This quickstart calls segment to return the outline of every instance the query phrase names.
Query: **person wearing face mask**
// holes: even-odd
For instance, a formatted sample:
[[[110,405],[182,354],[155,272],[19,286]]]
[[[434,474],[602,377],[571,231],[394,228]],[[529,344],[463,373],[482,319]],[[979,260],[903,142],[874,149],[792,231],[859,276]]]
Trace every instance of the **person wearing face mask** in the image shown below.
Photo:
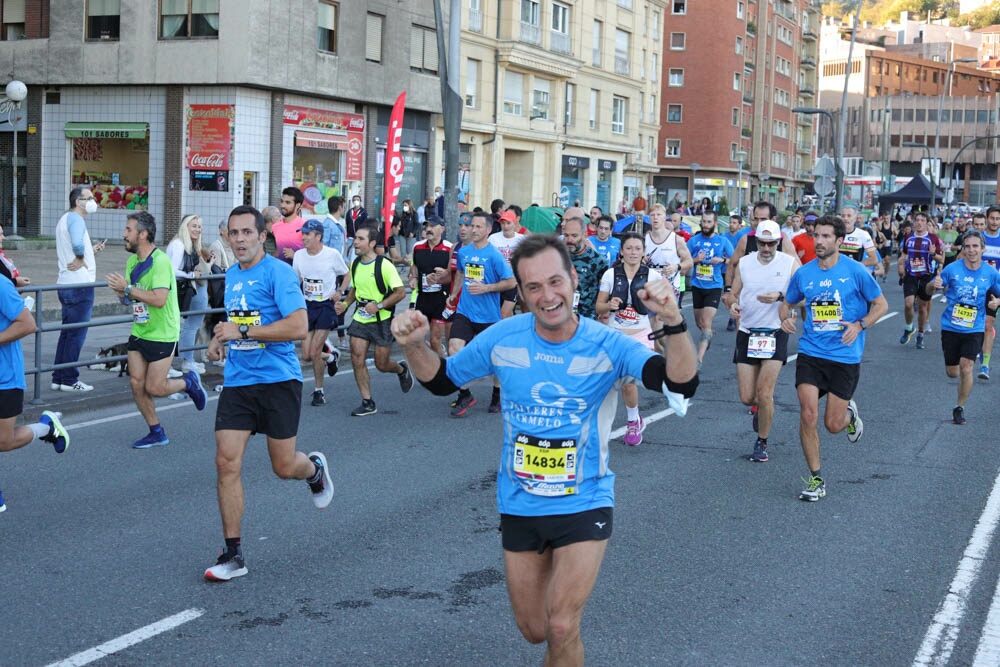
[[[61,287],[57,292],[62,308],[62,325],[89,322],[94,302],[94,287],[87,284],[96,281],[95,253],[103,251],[104,243],[92,244],[85,220],[88,215],[98,210],[98,206],[90,187],[76,186],[69,195],[70,209],[60,218],[55,231],[57,257],[59,272],[57,282]],[[61,330],[56,349],[54,364],[74,363],[78,360],[87,335],[87,327]],[[53,371],[51,389],[64,391],[81,392],[91,391],[93,387],[79,380],[78,368],[66,368]]]
[[[414,247],[417,241],[416,237],[419,230],[419,226],[418,217],[414,206],[412,200],[406,199],[402,203],[400,212],[396,214],[399,221],[399,233],[397,237],[397,245],[402,256],[411,256]]]
[[[354,195],[352,199],[351,207],[347,213],[347,228],[348,242],[352,244],[355,230],[365,224],[368,218],[368,214],[362,204],[360,195]]]

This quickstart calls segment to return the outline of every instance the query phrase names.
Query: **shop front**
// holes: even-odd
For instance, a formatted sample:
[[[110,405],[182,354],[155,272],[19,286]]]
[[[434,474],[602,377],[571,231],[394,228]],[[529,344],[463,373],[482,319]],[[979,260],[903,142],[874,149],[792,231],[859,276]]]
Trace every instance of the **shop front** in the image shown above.
[[[150,148],[148,123],[110,122],[66,122],[64,128],[65,137],[71,142],[71,184],[90,186],[100,209],[146,210],[149,205]]]
[[[575,205],[581,205],[584,201],[583,185],[586,171],[590,168],[590,157],[562,155],[561,184],[559,198],[559,206],[565,208]]]
[[[346,198],[361,191],[364,175],[364,146],[365,118],[359,114],[332,111],[294,105],[285,105],[283,114],[286,142],[292,144],[291,184],[299,188],[304,195],[303,213],[327,214],[327,198],[338,195]]]
[[[610,210],[613,203],[611,197],[614,174],[617,170],[617,161],[601,159],[597,161],[598,169],[597,176],[596,199],[596,205],[606,212]]]
[[[395,208],[399,210],[403,201],[409,199],[414,202],[414,206],[419,206],[427,196],[428,157],[430,142],[430,114],[408,110],[404,113],[402,133],[400,143],[400,152],[404,166],[400,188]],[[365,201],[373,203],[376,212],[380,211],[383,201],[383,189],[385,170],[385,150],[391,108],[380,108],[377,117],[376,140],[376,176],[375,189],[365,195]]]

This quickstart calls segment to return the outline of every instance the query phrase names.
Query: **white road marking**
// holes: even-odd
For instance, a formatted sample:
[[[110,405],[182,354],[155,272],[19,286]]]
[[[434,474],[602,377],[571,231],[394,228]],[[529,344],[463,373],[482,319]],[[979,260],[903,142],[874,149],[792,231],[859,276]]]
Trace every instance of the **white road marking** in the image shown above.
[[[875,324],[878,324],[891,318],[897,315],[899,311],[895,311],[888,313],[877,320]]]
[[[655,413],[644,418],[644,420],[647,425],[665,418],[676,413],[673,409],[668,408],[668,409]],[[628,427],[622,427],[611,432],[610,439],[618,439],[623,437]]]
[[[192,608],[169,617],[119,637],[55,663],[51,663],[48,667],[80,667],[96,661],[186,623],[199,617],[206,612],[202,609]]]
[[[1000,580],[998,582],[987,618],[980,637],[980,641],[973,662],[973,667],[991,667],[1000,664]]]
[[[970,538],[947,593],[926,633],[921,646],[912,665],[932,665],[943,666],[948,664],[960,631],[969,596],[976,581],[989,549],[993,534],[1000,519],[1000,474],[998,474],[983,511]],[[984,651],[983,642],[987,643],[986,651],[996,651],[999,647],[996,631],[980,640],[980,651]],[[995,618],[996,596],[988,617]],[[995,660],[984,664],[997,664]],[[977,650],[977,665],[979,655]]]

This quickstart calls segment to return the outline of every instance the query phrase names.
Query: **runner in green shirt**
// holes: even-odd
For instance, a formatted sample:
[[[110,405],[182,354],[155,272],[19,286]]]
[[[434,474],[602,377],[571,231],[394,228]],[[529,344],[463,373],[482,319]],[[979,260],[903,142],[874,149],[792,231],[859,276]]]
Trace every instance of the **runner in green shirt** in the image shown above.
[[[142,449],[169,444],[169,440],[160,424],[153,398],[183,392],[188,394],[199,411],[204,409],[207,397],[196,372],[188,371],[182,378],[168,379],[171,362],[176,350],[180,329],[180,319],[173,265],[167,255],[155,247],[156,222],[153,216],[144,210],[129,213],[123,237],[126,249],[133,254],[127,262],[125,275],[113,273],[106,276],[107,284],[132,311],[133,325],[128,344],[128,369],[135,402],[149,427],[149,434],[132,444],[133,448]]]

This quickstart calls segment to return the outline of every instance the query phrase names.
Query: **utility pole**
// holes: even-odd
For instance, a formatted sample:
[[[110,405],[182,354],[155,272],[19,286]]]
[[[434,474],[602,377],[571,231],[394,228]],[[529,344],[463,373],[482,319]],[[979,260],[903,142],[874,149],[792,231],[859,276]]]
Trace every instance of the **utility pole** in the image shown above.
[[[846,119],[849,80],[853,67],[852,57],[859,23],[860,12],[864,0],[859,0],[854,17],[849,48],[840,110],[839,125],[836,154],[839,156],[836,165],[838,174],[836,199],[839,204],[844,199],[843,186],[843,167],[841,163],[845,154]]]
[[[445,41],[445,29],[440,0],[434,0],[433,5],[434,9],[438,54],[444,133],[445,181],[443,192],[447,238],[457,239],[458,213],[458,170],[463,101],[459,92],[460,82],[460,62],[461,0],[450,0],[447,36],[447,47]]]

